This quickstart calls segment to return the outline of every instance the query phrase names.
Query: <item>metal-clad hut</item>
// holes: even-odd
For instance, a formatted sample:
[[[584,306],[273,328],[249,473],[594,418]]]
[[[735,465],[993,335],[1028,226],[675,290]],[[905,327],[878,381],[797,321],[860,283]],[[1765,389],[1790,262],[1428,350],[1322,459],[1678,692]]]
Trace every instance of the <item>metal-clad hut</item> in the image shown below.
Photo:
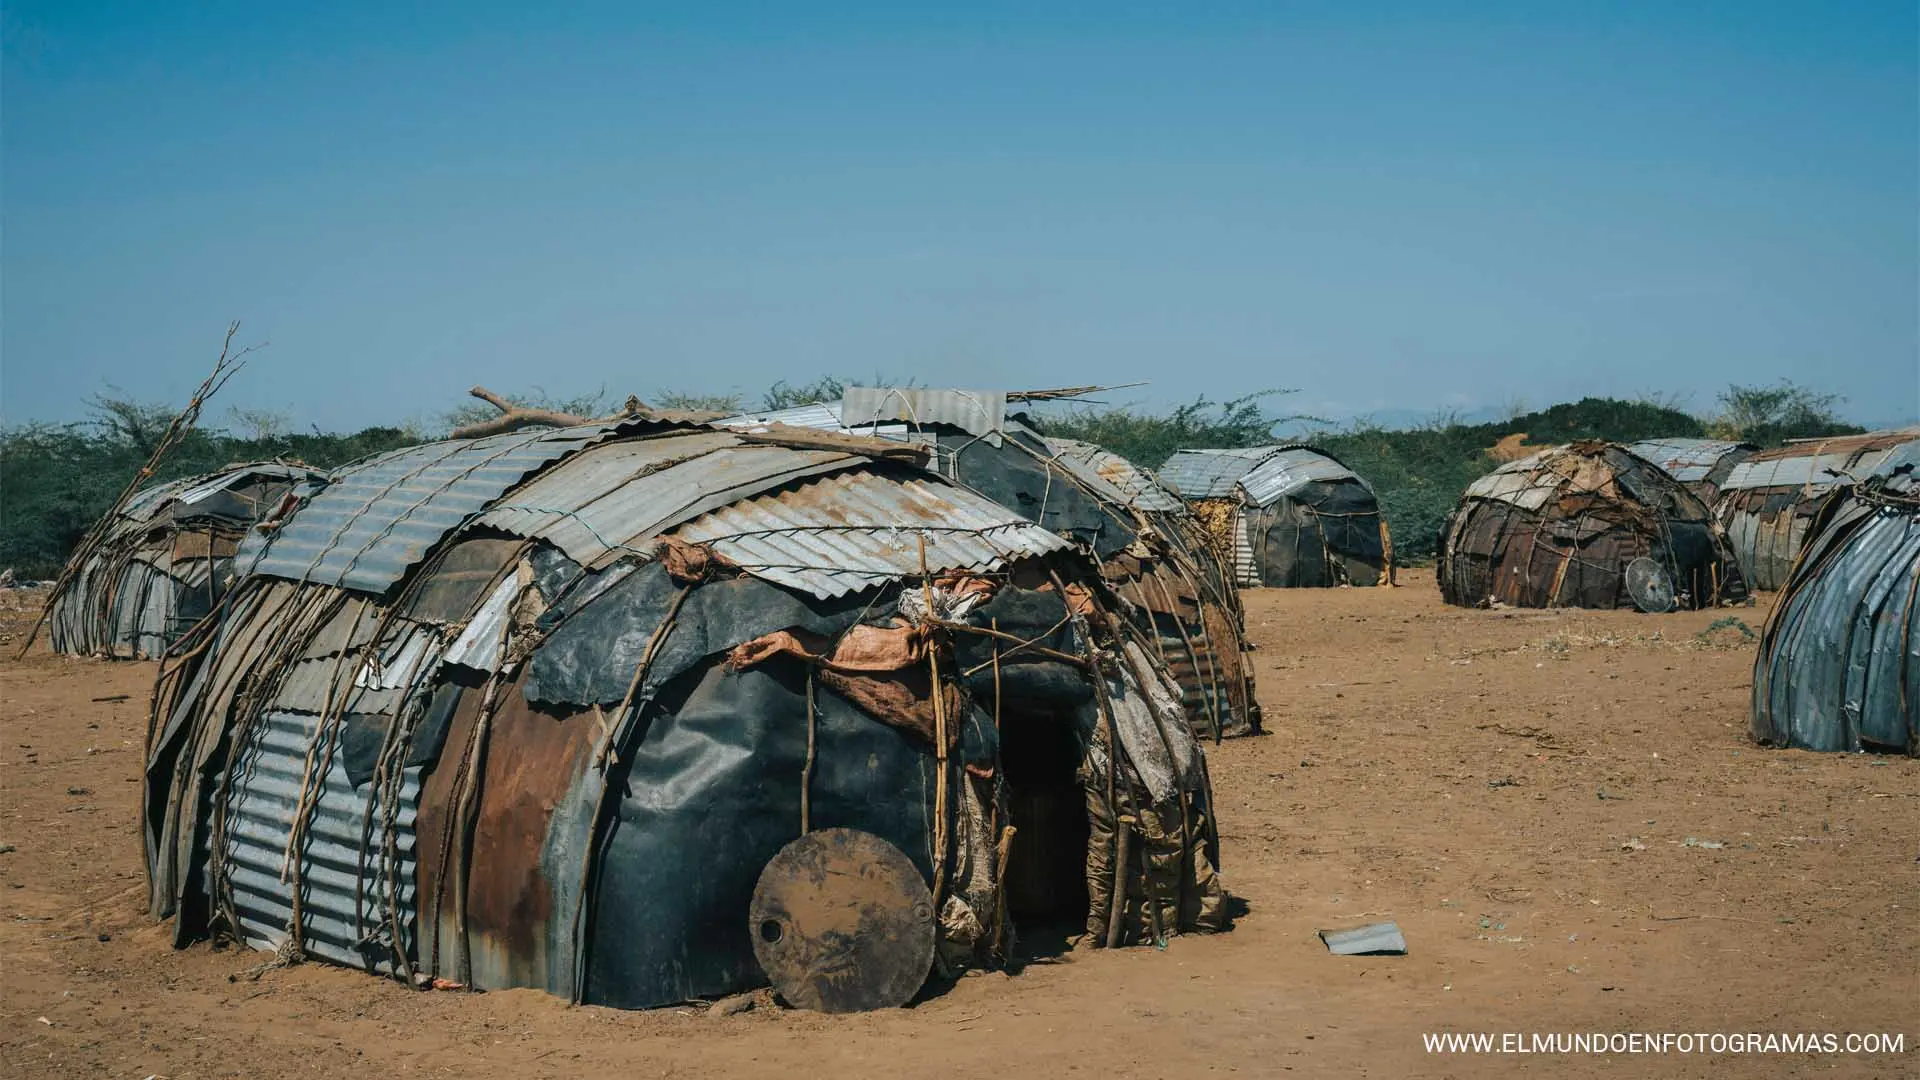
[[[799,838],[855,829],[893,845],[932,900],[901,907],[865,894],[858,911],[891,910],[907,964],[917,941],[942,971],[1004,957],[1024,920],[1071,917],[1113,944],[1220,926],[1223,904],[1204,758],[1182,721],[1175,687],[1089,562],[1055,534],[925,470],[916,448],[816,431],[739,432],[632,420],[423,444],[351,467],[244,543],[235,564],[246,575],[161,672],[149,741],[144,817],[152,912],[174,918],[180,943],[207,933],[416,981],[540,989],[574,1000],[637,1008],[739,991],[768,981],[758,948],[807,935],[801,916],[748,925],[762,871]]]
[[[1734,466],[1722,486],[1714,511],[1725,528],[1750,586],[1773,591],[1783,587],[1798,555],[1810,536],[1810,523],[1824,499],[1842,485],[1874,475],[1896,451],[1920,438],[1920,427],[1864,435],[1805,440],[1755,454]]]
[[[1250,448],[1180,450],[1159,471],[1160,480],[1180,493],[1231,555],[1234,580],[1243,587],[1310,587],[1386,584],[1392,580],[1391,537],[1371,486],[1330,454],[1301,443]]]
[[[1787,579],[1760,642],[1753,681],[1753,737],[1762,744],[1826,751],[1881,751],[1920,756],[1920,478],[1920,443],[1908,443],[1889,459],[1880,475],[1832,493],[1809,524],[1812,537]]]
[[[211,610],[222,594],[231,558],[247,528],[278,507],[297,485],[320,480],[325,474],[304,466],[275,462],[231,465],[217,472],[156,485],[137,493],[114,517],[97,543],[74,554],[80,563],[51,598],[48,625],[52,649],[64,653],[138,659],[153,658]]]
[[[1243,615],[1219,560],[1177,498],[1148,473],[1097,447],[1045,438],[1022,414],[1009,414],[1009,393],[979,390],[848,387],[841,400],[726,418],[717,425],[742,430],[805,427],[902,442],[927,448],[928,468],[1063,536],[1096,560],[1136,623],[1153,634],[1155,652],[1176,675],[1191,727],[1200,735],[1213,738],[1259,731],[1259,712],[1249,667],[1243,661]]]
[[[1746,590],[1725,538],[1703,502],[1659,467],[1615,444],[1587,441],[1549,448],[1502,466],[1471,484],[1443,527],[1437,567],[1439,585],[1447,603],[1473,607],[1495,602],[1522,607],[1579,607],[1605,609],[1648,605],[1648,597],[1664,592],[1666,603],[1651,609],[1700,608],[1745,598]],[[1629,587],[1629,570],[1637,561],[1655,587],[1638,602]]]
[[[1627,445],[1629,451],[1652,462],[1691,490],[1710,508],[1715,504],[1722,486],[1735,467],[1760,449],[1754,443],[1698,438],[1666,438],[1647,440]]]

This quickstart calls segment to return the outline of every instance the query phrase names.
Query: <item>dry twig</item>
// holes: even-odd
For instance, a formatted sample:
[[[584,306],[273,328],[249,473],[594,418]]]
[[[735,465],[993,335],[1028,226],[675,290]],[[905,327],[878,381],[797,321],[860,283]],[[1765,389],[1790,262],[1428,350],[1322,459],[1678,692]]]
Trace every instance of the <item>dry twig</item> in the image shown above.
[[[187,406],[174,417],[146,462],[107,511],[101,515],[75,548],[52,588],[37,620],[16,656],[24,657],[65,591],[72,586],[80,568],[95,554],[120,513],[140,488],[157,473],[161,461],[177,447],[197,424],[206,401],[219,391],[245,364],[245,358],[266,344],[249,345],[235,351],[232,344],[241,324],[234,320],[227,329],[220,353],[212,371],[194,393]]]

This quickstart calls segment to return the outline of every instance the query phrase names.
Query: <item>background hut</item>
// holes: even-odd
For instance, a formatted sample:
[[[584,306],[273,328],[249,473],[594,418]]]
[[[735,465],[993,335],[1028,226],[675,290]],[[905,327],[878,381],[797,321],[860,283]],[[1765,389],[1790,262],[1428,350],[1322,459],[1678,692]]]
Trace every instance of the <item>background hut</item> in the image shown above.
[[[1736,465],[1758,451],[1759,447],[1751,443],[1697,438],[1668,438],[1641,441],[1627,446],[1629,451],[1652,462],[1691,490],[1710,508],[1716,503],[1721,487]]]
[[[1444,525],[1437,565],[1439,584],[1447,603],[1479,607],[1495,601],[1515,606],[1617,608],[1636,606],[1628,585],[1630,565],[1645,558],[1664,575],[1675,606],[1697,608],[1745,598],[1746,591],[1723,536],[1702,500],[1652,463],[1609,442],[1579,442],[1542,451],[1501,467],[1470,485]]]
[[[298,465],[266,462],[230,466],[217,472],[154,486],[135,495],[107,526],[98,543],[74,554],[78,564],[50,600],[50,643],[56,652],[124,658],[155,658],[218,602],[232,555],[248,527],[278,507],[299,483],[322,480],[324,473]]]
[[[1841,485],[1875,475],[1896,451],[1920,438],[1920,427],[1864,435],[1799,441],[1784,447],[1759,452],[1734,466],[1724,483],[1714,509],[1726,532],[1748,582],[1754,588],[1773,590],[1783,587],[1798,554],[1809,538],[1811,521],[1823,500]]]
[[[901,943],[936,940],[945,969],[1006,956],[1019,921],[1066,917],[1117,944],[1221,925],[1222,905],[1204,764],[1168,677],[1088,560],[1057,535],[923,468],[917,448],[814,431],[736,432],[628,420],[427,444],[356,465],[243,546],[234,596],[162,673],[154,708],[144,815],[153,912],[176,917],[177,937],[227,933],[287,958],[310,956],[420,982],[442,978],[477,988],[538,987],[571,999],[635,1008],[733,992],[766,982],[757,954],[748,914],[763,867],[798,836],[854,828],[893,845],[933,900],[889,908],[889,894],[860,898],[901,918]]]
[[[1295,444],[1243,449],[1180,450],[1161,467],[1159,478],[1189,501],[1230,553],[1234,581],[1241,586],[1312,587],[1385,584],[1391,580],[1392,556],[1390,534],[1370,485],[1328,453],[1309,446]]]
[[[1153,634],[1157,654],[1174,672],[1191,725],[1198,734],[1214,738],[1259,730],[1259,714],[1250,669],[1245,663],[1240,602],[1215,551],[1178,499],[1150,475],[1111,453],[1087,444],[1048,440],[1021,415],[1009,415],[1009,394],[1000,391],[849,387],[841,400],[728,418],[717,423],[741,431],[805,427],[909,443],[929,450],[929,468],[1070,540],[1096,559],[1108,581],[1130,602],[1130,615]]]
[[[1920,755],[1920,524],[1920,443],[1907,443],[1889,460],[1882,475],[1832,493],[1809,526],[1813,537],[1786,582],[1760,642],[1753,682],[1752,736],[1762,744],[1826,751],[1880,751]]]

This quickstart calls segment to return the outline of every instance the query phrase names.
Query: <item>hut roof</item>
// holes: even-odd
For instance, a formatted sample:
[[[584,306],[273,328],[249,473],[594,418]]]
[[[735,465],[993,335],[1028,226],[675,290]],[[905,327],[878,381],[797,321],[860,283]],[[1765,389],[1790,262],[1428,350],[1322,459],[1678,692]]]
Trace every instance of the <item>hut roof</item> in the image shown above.
[[[1668,438],[1647,440],[1627,445],[1629,451],[1656,464],[1675,479],[1687,484],[1706,479],[1718,463],[1729,454],[1744,450],[1755,451],[1759,447],[1744,442],[1697,438]]]
[[[168,511],[174,518],[187,519],[208,517],[247,520],[251,515],[218,496],[260,481],[296,482],[324,479],[325,473],[307,466],[275,461],[229,464],[214,472],[155,485],[138,492],[121,511],[120,517],[137,522],[150,522]]]
[[[1811,494],[1829,490],[1848,481],[1863,479],[1894,467],[1913,457],[1915,441],[1920,441],[1920,427],[1852,436],[1804,441],[1760,452],[1735,466],[1722,487],[1723,492],[1780,487],[1798,487]]]
[[[1093,444],[1075,440],[1047,437],[1046,443],[1064,463],[1089,469],[1101,480],[1115,488],[1128,503],[1141,510],[1156,513],[1172,512],[1184,510],[1184,502],[1151,473],[1116,453]]]
[[[1067,542],[978,494],[915,471],[905,477],[880,474],[874,458],[847,451],[788,446],[731,432],[680,429],[609,442],[629,425],[594,424],[410,447],[345,471],[281,527],[249,541],[238,561],[252,573],[385,594],[451,533],[473,524],[548,543],[585,567],[605,566],[625,555],[649,560],[660,537],[678,528],[683,538],[705,544],[754,575],[825,598],[919,571],[923,537],[928,569],[989,569],[1011,559],[1063,549]],[[570,458],[528,482],[529,474],[570,453]]]
[[[1686,507],[1692,517],[1705,518],[1706,508],[1654,464],[1610,443],[1588,441],[1555,446],[1503,465],[1468,485],[1462,497],[1503,502],[1538,513],[1567,495],[1596,496],[1607,500],[1641,504],[1667,510],[1676,497],[1697,505]]]
[[[1160,479],[1188,499],[1230,499],[1245,496],[1256,505],[1265,506],[1311,482],[1355,481],[1366,487],[1366,482],[1332,455],[1302,442],[1249,448],[1187,449],[1178,451],[1160,468]]]

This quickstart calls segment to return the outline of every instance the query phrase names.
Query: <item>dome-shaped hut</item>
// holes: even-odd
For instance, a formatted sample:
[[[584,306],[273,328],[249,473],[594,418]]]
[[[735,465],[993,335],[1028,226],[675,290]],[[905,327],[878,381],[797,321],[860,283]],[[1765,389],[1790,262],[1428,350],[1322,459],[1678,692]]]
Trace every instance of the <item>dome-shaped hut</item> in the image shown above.
[[[1755,454],[1735,465],[1722,485],[1714,510],[1725,529],[1749,586],[1772,591],[1782,587],[1811,532],[1809,523],[1824,500],[1840,486],[1875,475],[1894,453],[1920,439],[1920,427],[1864,435],[1805,440]]]
[[[738,432],[633,420],[429,443],[355,465],[242,544],[234,593],[165,668],[155,698],[144,817],[153,912],[174,917],[180,941],[210,933],[424,983],[442,979],[481,989],[535,987],[575,1000],[637,1008],[729,993],[778,979],[761,948],[824,942],[800,912],[764,905],[774,859],[799,839],[851,828],[894,850],[889,888],[824,911],[885,916],[911,993],[934,956],[943,971],[1007,956],[1025,919],[1072,917],[1114,944],[1222,924],[1206,768],[1169,677],[1090,561],[1057,535],[927,470],[919,448],[816,431]],[[833,973],[857,981],[865,969],[851,962]]]
[[[1548,449],[1502,466],[1471,484],[1444,524],[1437,564],[1439,586],[1447,603],[1472,607],[1497,602],[1520,607],[1700,608],[1745,598],[1745,587],[1721,531],[1702,501],[1657,466],[1613,443],[1578,442]],[[1630,586],[1631,575],[1650,587],[1637,602]]]
[[[95,540],[74,553],[72,565],[49,601],[48,630],[53,650],[64,653],[137,659],[154,658],[212,609],[223,593],[230,559],[249,526],[276,509],[299,484],[319,481],[325,474],[294,463],[263,462],[233,465],[213,473],[155,485],[136,494],[100,529]]]
[[[1010,395],[1002,391],[849,387],[841,400],[726,418],[717,425],[742,430],[805,427],[904,442],[929,449],[929,468],[1070,540],[1097,560],[1105,577],[1127,601],[1130,615],[1154,636],[1157,654],[1169,665],[1179,683],[1190,723],[1197,734],[1214,738],[1259,731],[1259,712],[1249,667],[1243,662],[1243,622],[1239,601],[1213,548],[1179,499],[1145,471],[1096,446],[1047,439],[1021,414],[1008,415]]]
[[[1711,509],[1723,484],[1736,466],[1759,450],[1753,443],[1699,438],[1668,438],[1641,441],[1627,446],[1629,451],[1653,463],[1692,491]]]
[[[1159,479],[1184,497],[1230,556],[1237,585],[1279,587],[1371,586],[1392,581],[1391,537],[1370,484],[1331,455],[1303,443],[1242,449],[1199,449],[1178,451],[1160,468]]]
[[[1889,472],[1835,492],[1809,522],[1810,540],[1782,589],[1759,646],[1753,681],[1753,737],[1762,744],[1826,751],[1881,751],[1920,756],[1920,525],[1920,443],[1909,443],[1888,462]]]

